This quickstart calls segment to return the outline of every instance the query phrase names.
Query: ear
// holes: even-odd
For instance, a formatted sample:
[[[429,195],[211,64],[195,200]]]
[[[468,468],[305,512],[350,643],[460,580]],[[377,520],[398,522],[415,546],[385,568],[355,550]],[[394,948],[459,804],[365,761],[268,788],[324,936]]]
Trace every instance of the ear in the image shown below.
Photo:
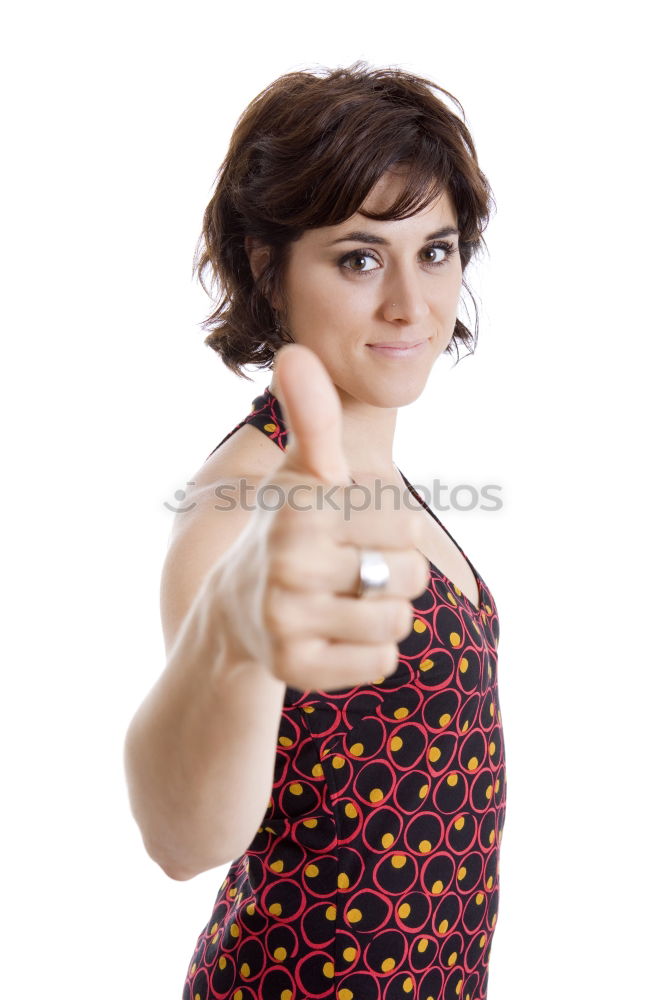
[[[258,280],[270,259],[271,252],[270,248],[254,237],[247,236],[244,241],[244,245],[254,280]]]

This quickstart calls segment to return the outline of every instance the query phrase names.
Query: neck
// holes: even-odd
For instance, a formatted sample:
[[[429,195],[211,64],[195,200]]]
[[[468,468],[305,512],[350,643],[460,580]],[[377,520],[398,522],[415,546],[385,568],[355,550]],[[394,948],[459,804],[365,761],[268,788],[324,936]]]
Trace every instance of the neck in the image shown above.
[[[352,478],[358,481],[369,476],[385,480],[401,480],[394,464],[392,454],[397,414],[397,408],[380,407],[360,401],[336,387],[341,403],[343,428],[342,435],[344,452],[347,458]],[[280,391],[274,376],[269,386],[270,390],[284,409]]]

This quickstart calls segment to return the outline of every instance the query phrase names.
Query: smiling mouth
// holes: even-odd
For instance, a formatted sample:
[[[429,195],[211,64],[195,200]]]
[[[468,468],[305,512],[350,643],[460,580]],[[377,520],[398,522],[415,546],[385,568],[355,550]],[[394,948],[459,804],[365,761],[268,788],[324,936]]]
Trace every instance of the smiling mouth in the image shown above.
[[[394,341],[396,342],[379,342],[367,345],[369,346],[405,349],[415,346],[423,342],[423,339],[410,342]]]
[[[427,344],[428,338],[408,343],[394,342],[386,342],[366,345],[374,351],[387,357],[403,357],[410,356],[416,353]]]

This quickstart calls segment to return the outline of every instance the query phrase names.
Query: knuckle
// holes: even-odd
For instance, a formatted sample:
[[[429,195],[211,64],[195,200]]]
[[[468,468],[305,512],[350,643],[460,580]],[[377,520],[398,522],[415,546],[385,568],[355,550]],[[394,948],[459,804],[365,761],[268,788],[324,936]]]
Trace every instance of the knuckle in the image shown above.
[[[291,632],[290,623],[290,602],[288,594],[279,586],[269,586],[266,591],[263,606],[263,615],[266,628],[270,635],[276,638],[287,635]]]
[[[267,574],[268,582],[274,586],[292,587],[297,583],[299,568],[292,543],[285,541],[272,549]]]
[[[295,590],[308,591],[314,587],[321,587],[327,578],[327,568],[330,562],[330,540],[313,530],[306,530],[301,526],[300,531],[284,530],[276,533],[270,544],[267,577],[271,583]]]
[[[407,636],[411,630],[413,614],[411,604],[403,601],[399,605],[395,610],[394,614],[395,630],[395,634],[401,638]]]
[[[299,565],[297,584],[304,591],[310,594],[324,590],[330,590],[330,569],[333,561],[328,550],[320,547],[318,538],[314,538],[303,540],[302,556]]]
[[[397,601],[382,600],[373,605],[370,613],[362,622],[363,633],[366,640],[379,645],[389,642],[403,634],[402,617]]]
[[[313,680],[313,670],[319,660],[320,643],[316,640],[301,640],[297,641],[283,641],[279,647],[279,655],[277,668],[280,672],[280,678],[290,685],[301,686]]]
[[[312,664],[312,657],[308,650],[309,647],[304,643],[294,643],[291,648],[290,670],[294,675],[301,676],[307,673]]]
[[[361,605],[350,620],[351,627],[349,634],[350,639],[362,640],[375,644],[387,641],[387,634],[391,634],[390,618],[384,609],[376,604],[371,604],[369,600],[366,605]]]
[[[384,612],[384,618],[381,638],[384,642],[389,637],[394,638],[400,636],[403,631],[403,618],[401,605],[394,600],[393,602],[388,602]]]
[[[364,631],[368,638],[373,644],[386,642],[387,638],[394,634],[394,626],[392,616],[386,612],[380,612],[373,615],[367,627],[364,626]]]
[[[377,653],[377,657],[376,672],[385,676],[394,671],[397,666],[398,650],[396,643],[385,644],[378,648]]]
[[[271,556],[268,574],[268,579],[272,584],[305,594],[321,588],[326,584],[329,560],[323,556],[320,557],[316,539],[300,538],[298,541],[294,540],[275,549]]]

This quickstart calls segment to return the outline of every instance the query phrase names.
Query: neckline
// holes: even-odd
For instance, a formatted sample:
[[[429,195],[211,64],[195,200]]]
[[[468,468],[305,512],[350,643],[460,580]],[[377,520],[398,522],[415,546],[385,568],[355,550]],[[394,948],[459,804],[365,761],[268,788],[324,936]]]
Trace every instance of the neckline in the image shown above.
[[[486,613],[483,600],[485,589],[482,579],[471,561],[456,540],[412,485],[402,471],[396,466],[400,475],[410,491],[433,518],[454,544],[471,571],[477,586],[479,601],[478,607],[459,586],[454,583],[450,578],[423,553],[433,571],[455,592],[456,596],[465,602],[475,617],[483,617]]]
[[[453,590],[457,597],[465,603],[472,614],[477,618],[483,618],[486,614],[484,602],[485,587],[483,581],[475,567],[453,536],[412,485],[402,471],[396,465],[395,467],[406,485],[419,502],[447,535],[456,547],[472,572],[477,586],[479,601],[478,608],[462,589],[457,585],[434,563],[423,553],[429,564],[431,575],[435,574],[441,578],[449,588]],[[265,387],[264,396],[269,397],[273,400],[281,420],[282,426],[285,427],[279,400],[272,392],[269,386]]]

